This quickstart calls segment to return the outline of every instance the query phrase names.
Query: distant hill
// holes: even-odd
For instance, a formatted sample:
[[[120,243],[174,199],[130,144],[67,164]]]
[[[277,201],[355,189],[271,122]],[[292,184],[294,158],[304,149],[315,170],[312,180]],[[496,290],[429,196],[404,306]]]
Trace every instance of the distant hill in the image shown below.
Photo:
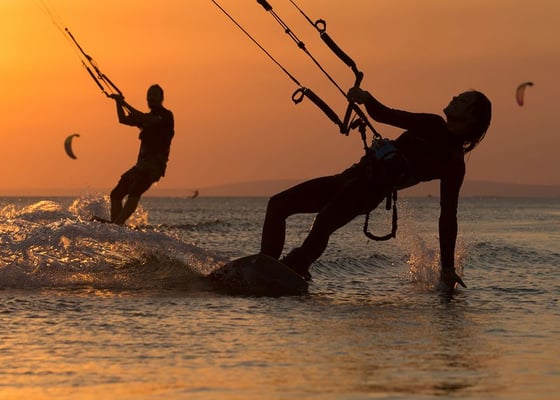
[[[514,184],[484,181],[464,181],[460,196],[469,197],[560,197],[560,185],[540,185]],[[206,197],[236,196],[239,197],[266,197],[304,181],[305,180],[288,179],[284,180],[270,180],[262,181],[244,182],[199,188],[200,195]],[[419,197],[430,196],[439,197],[439,181],[432,181],[423,183],[411,188],[401,191],[403,196]]]
[[[461,190],[461,196],[466,197],[556,197],[560,197],[560,185],[540,185],[518,184],[484,181],[468,180],[463,183]],[[433,181],[431,182],[426,182],[403,191],[403,195],[416,196],[439,196],[439,181]]]
[[[227,184],[202,188],[199,189],[201,196],[228,196],[251,197],[268,197],[280,191],[284,190],[304,181],[305,180],[287,179],[281,180],[273,180],[255,181]]]

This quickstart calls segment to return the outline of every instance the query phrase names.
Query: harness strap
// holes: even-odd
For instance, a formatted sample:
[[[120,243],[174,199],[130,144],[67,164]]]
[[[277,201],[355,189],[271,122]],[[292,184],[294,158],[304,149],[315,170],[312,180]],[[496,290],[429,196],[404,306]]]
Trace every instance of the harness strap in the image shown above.
[[[391,198],[393,210],[392,217],[392,228],[390,233],[386,235],[382,236],[377,236],[369,232],[368,229],[369,219],[370,213],[367,213],[365,219],[363,230],[364,233],[369,239],[377,241],[384,241],[388,240],[392,238],[396,238],[397,226],[397,221],[398,219],[396,203],[397,199],[397,190],[393,190],[392,194],[388,195],[386,199],[386,209],[389,210],[391,209]]]
[[[363,231],[364,233],[369,239],[377,241],[385,241],[396,237],[398,216],[396,204],[397,198],[397,190],[393,189],[392,193],[387,195],[385,208],[390,211],[391,207],[391,199],[393,208],[392,219],[392,228],[390,233],[383,236],[376,236],[368,231],[370,212],[366,213]],[[371,152],[376,140],[382,140],[379,134],[375,135],[374,142],[371,147],[368,147],[366,139],[366,125],[362,119],[358,119],[352,123],[357,124],[359,129],[364,146],[364,149],[367,156],[375,158],[375,155],[371,153]],[[373,175],[373,161],[370,157],[369,166],[369,172],[371,178]]]

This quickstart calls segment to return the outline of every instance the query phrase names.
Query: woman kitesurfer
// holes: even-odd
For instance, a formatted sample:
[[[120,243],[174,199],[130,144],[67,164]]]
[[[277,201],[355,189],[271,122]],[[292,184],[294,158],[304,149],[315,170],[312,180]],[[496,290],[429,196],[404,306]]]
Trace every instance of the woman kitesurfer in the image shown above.
[[[448,290],[453,290],[456,284],[465,285],[455,270],[454,260],[457,231],[457,211],[459,194],[465,173],[464,155],[469,152],[483,139],[491,121],[491,102],[483,93],[473,90],[462,93],[452,99],[444,111],[447,119],[435,114],[409,112],[386,107],[367,91],[354,87],[347,93],[348,100],[365,106],[369,115],[376,121],[401,128],[405,130],[396,140],[384,140],[372,147],[360,161],[339,174],[309,180],[277,194],[269,199],[262,233],[261,252],[277,259],[281,256],[285,241],[286,219],[295,213],[317,213],[311,229],[303,243],[280,260],[307,280],[311,278],[309,268],[314,261],[319,258],[327,246],[330,235],[359,215],[367,214],[395,190],[406,188],[424,181],[440,180],[440,201],[439,234],[441,269],[440,280]]]

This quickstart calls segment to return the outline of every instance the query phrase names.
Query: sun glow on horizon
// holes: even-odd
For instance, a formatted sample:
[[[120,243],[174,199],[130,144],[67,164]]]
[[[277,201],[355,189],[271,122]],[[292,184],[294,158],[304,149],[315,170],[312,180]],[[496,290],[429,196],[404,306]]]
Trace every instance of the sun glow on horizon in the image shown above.
[[[114,106],[98,89],[81,64],[76,50],[40,6],[46,4],[62,25],[66,24],[86,51],[138,109],[146,110],[145,91],[151,83],[161,83],[166,93],[165,103],[175,114],[177,133],[172,146],[169,173],[158,187],[198,187],[251,180],[309,177],[338,172],[358,159],[362,147],[357,135],[344,136],[308,99],[295,107],[290,98],[297,86],[209,1],[169,1],[157,7],[145,0],[103,1],[37,0],[31,1],[7,0],[0,3],[1,76],[5,92],[2,100],[4,147],[1,168],[14,171],[0,182],[0,191],[20,185],[83,188],[85,184],[100,187],[111,186],[116,176],[133,163],[138,149],[137,130],[117,124]],[[362,85],[390,107],[438,114],[452,96],[471,87],[484,91],[493,100],[494,116],[490,131],[468,166],[468,178],[521,183],[560,184],[554,149],[560,145],[555,130],[559,61],[560,27],[553,16],[560,15],[560,3],[547,0],[513,6],[505,0],[490,3],[480,0],[467,3],[430,0],[420,4],[407,0],[397,3],[387,0],[368,2],[356,9],[339,0],[323,4],[300,4],[312,19],[324,18],[328,23],[328,32],[366,75]],[[219,2],[304,85],[320,95],[337,112],[343,112],[346,101],[258,4],[224,0]],[[315,29],[289,4],[277,1],[272,4],[342,87],[352,86],[353,73],[321,41]],[[82,148],[77,160],[66,159],[60,142],[72,132],[81,133]],[[515,103],[514,92],[518,82],[529,80],[536,82],[522,108]],[[378,125],[379,132],[392,138],[399,132],[394,128]],[[72,168],[71,177],[59,172]]]

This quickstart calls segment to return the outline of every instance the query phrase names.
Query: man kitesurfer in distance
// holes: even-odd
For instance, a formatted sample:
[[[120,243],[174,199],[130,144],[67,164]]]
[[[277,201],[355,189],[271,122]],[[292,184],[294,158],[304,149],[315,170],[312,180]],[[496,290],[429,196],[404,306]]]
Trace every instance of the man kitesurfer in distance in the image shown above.
[[[113,94],[109,96],[115,100],[119,123],[140,128],[139,138],[141,143],[136,164],[122,175],[116,186],[111,192],[110,196],[111,202],[111,217],[110,222],[122,225],[134,212],[138,205],[141,195],[149,189],[151,185],[165,175],[172,139],[174,135],[174,119],[171,111],[163,107],[164,93],[162,88],[155,83],[147,90],[147,102],[150,112],[146,113],[139,111],[128,104],[120,94]],[[122,203],[126,196],[126,202]]]
[[[444,110],[447,120],[435,114],[415,113],[388,108],[366,91],[356,87],[349,91],[348,100],[365,106],[370,116],[376,121],[401,128],[405,130],[396,140],[384,140],[379,148],[373,146],[359,162],[339,174],[309,180],[275,195],[269,199],[262,233],[261,252],[278,260],[284,247],[286,220],[289,216],[299,213],[317,213],[309,234],[300,246],[293,249],[280,260],[306,279],[310,279],[309,268],[314,261],[319,258],[327,246],[330,235],[360,214],[367,214],[395,190],[412,186],[422,182],[436,179],[440,180],[440,202],[439,233],[442,289],[452,290],[457,283],[465,286],[462,280],[456,273],[454,263],[457,232],[457,213],[459,194],[466,170],[464,156],[474,148],[484,137],[491,121],[491,103],[485,95],[473,90],[455,96]]]

